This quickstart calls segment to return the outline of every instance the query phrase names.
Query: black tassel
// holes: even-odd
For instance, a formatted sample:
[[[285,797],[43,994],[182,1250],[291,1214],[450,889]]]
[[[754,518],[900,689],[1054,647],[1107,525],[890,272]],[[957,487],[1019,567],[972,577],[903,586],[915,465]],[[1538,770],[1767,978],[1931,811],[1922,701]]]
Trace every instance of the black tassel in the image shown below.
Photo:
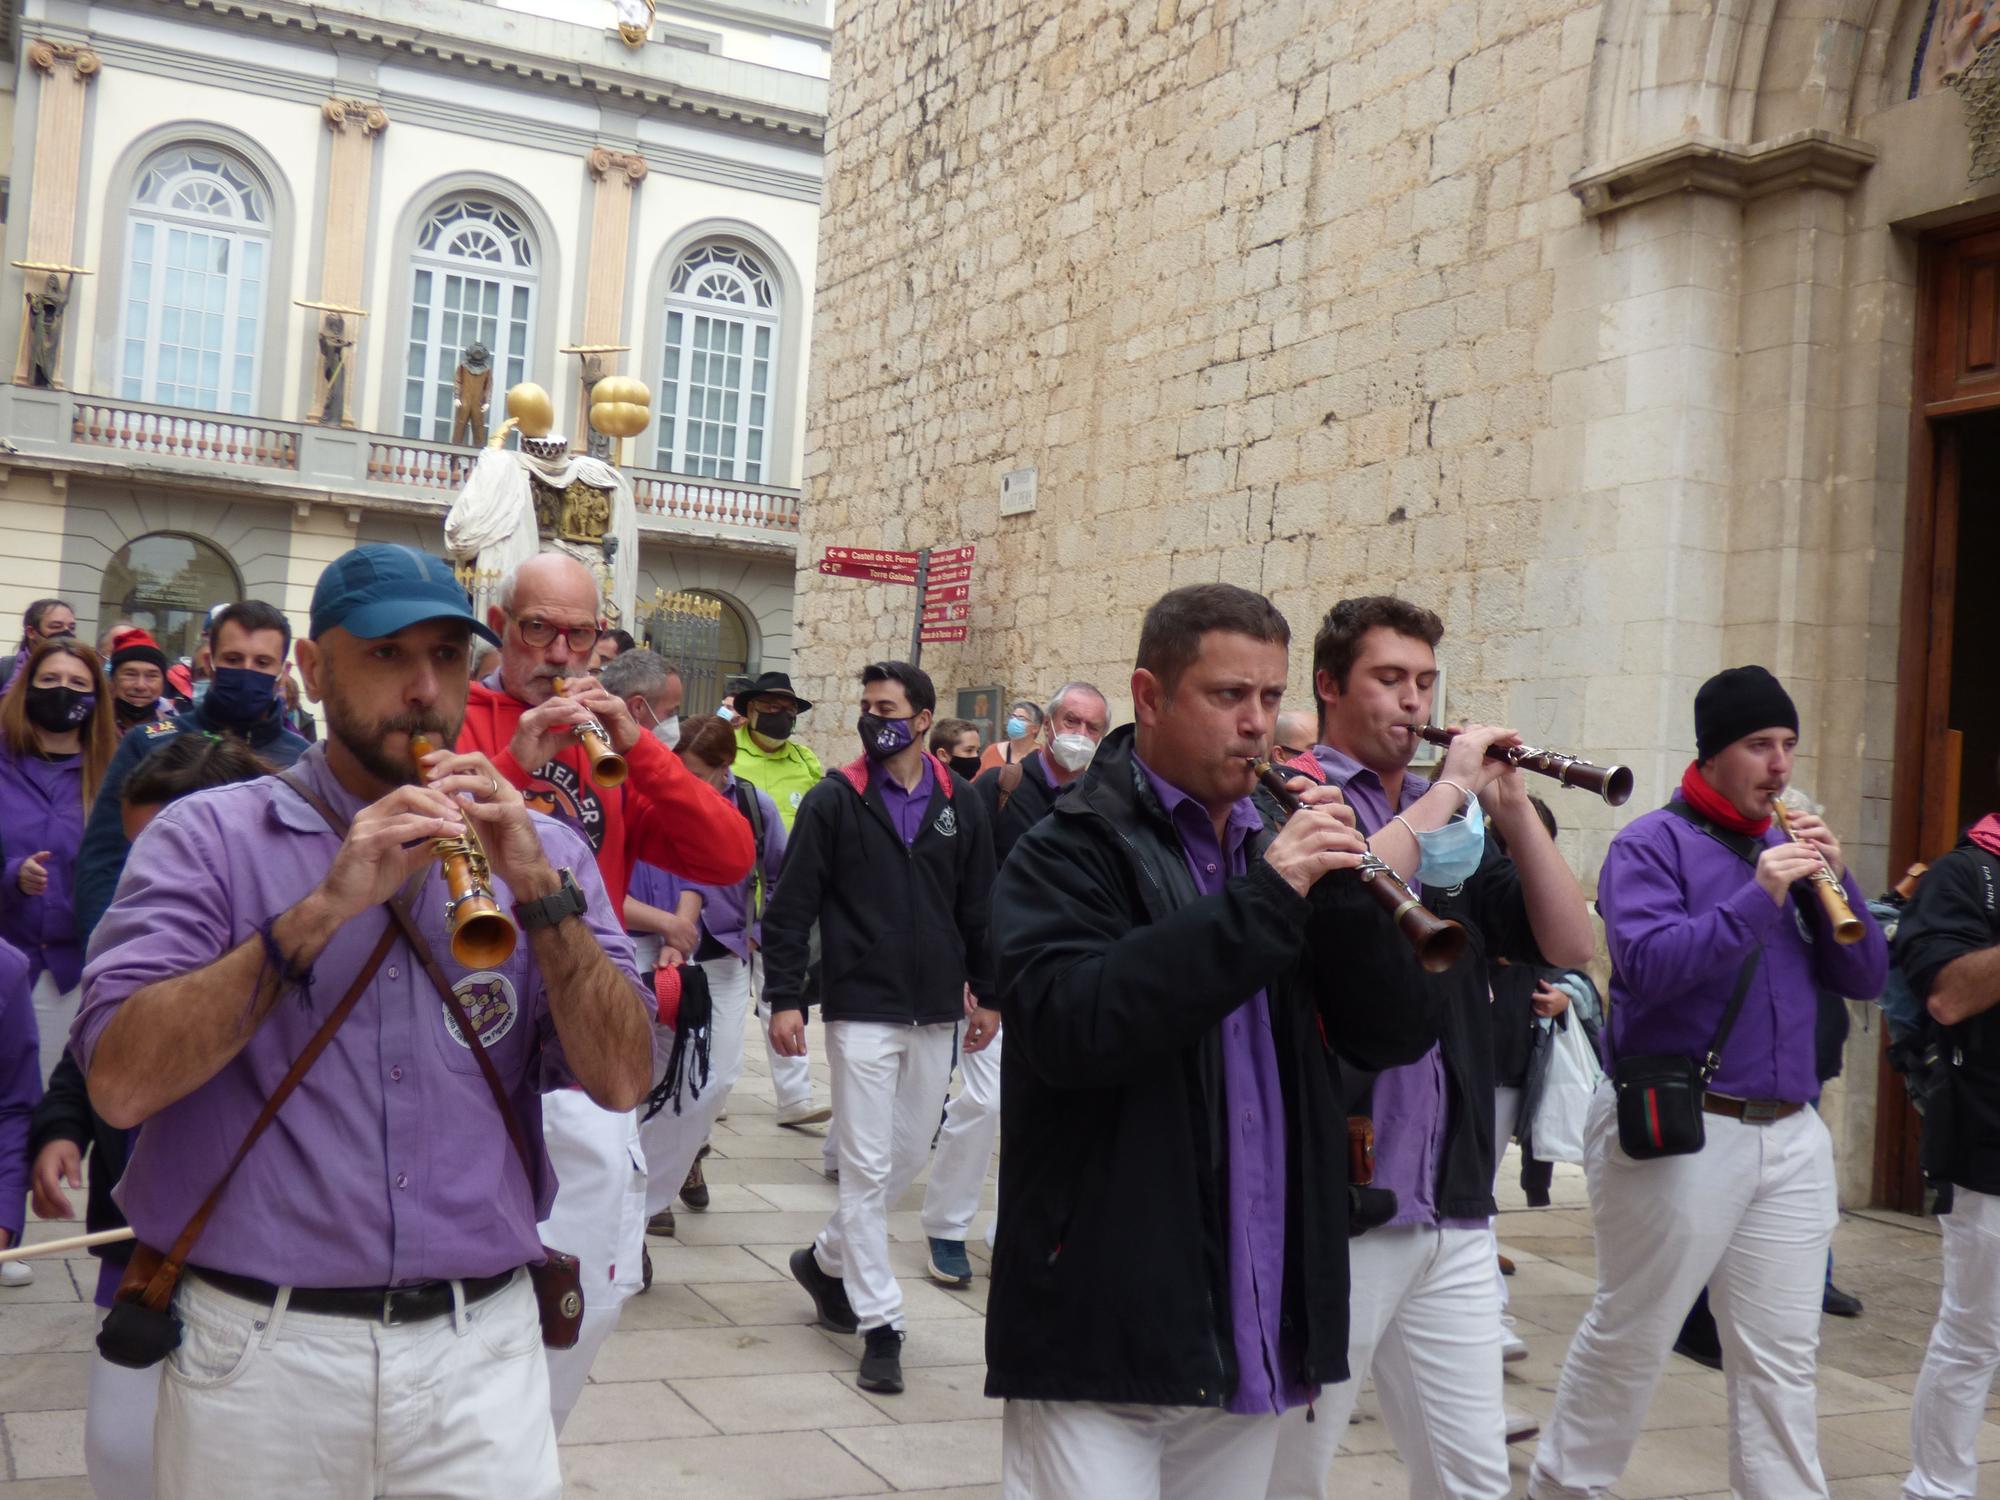
[[[641,1120],[650,1120],[671,1102],[676,1116],[683,1112],[683,1093],[696,1100],[711,1077],[710,1041],[712,1026],[712,997],[706,973],[696,964],[687,964],[681,970],[681,995],[673,1045],[663,1078],[646,1099],[647,1109]]]

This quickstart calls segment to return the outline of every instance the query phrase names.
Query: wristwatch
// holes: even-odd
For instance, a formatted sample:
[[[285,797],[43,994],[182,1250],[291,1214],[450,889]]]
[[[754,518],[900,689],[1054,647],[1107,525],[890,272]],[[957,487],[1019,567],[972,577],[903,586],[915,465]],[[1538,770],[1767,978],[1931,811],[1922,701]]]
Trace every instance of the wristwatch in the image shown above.
[[[515,904],[513,912],[522,930],[531,931],[552,926],[569,917],[583,915],[587,907],[586,898],[567,867],[559,871],[560,882],[556,891],[537,900]]]

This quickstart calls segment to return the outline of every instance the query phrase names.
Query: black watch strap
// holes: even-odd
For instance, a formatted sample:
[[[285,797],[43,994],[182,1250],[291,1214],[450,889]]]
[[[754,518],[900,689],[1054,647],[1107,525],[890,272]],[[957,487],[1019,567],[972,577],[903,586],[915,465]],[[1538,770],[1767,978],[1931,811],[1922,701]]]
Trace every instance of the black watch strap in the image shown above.
[[[557,890],[549,895],[534,901],[518,903],[512,908],[517,921],[524,932],[553,926],[568,917],[583,915],[587,907],[586,899],[568,867],[560,871],[560,882]]]

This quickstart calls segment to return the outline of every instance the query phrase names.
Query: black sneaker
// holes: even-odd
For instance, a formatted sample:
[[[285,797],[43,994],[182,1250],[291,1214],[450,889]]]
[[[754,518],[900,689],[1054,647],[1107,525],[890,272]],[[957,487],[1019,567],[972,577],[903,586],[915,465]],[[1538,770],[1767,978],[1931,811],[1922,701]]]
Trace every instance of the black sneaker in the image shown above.
[[[1825,1313],[1846,1318],[1858,1318],[1864,1310],[1862,1301],[1859,1297],[1838,1288],[1829,1281],[1824,1285],[1822,1306]]]
[[[900,1359],[904,1336],[901,1330],[885,1325],[867,1331],[865,1349],[859,1368],[857,1383],[861,1389],[882,1393],[901,1393],[904,1388]]]
[[[813,1248],[809,1246],[793,1253],[789,1260],[789,1267],[794,1277],[814,1301],[819,1324],[835,1332],[851,1334],[858,1330],[858,1319],[851,1306],[842,1281],[825,1273],[819,1265]]]

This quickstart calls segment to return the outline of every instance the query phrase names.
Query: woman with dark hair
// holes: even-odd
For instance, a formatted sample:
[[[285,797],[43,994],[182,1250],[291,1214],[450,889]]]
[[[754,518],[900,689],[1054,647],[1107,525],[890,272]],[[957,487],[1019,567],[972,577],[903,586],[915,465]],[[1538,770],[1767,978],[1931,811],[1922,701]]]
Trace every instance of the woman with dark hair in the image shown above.
[[[84,1226],[91,1233],[125,1227],[126,1220],[112,1198],[137,1132],[110,1127],[91,1107],[83,1072],[65,1049],[24,1137],[23,1163],[32,1158],[33,1207],[42,1219],[73,1219],[76,1213],[66,1190],[82,1187],[85,1153],[92,1157]],[[86,1469],[94,1492],[102,1500],[147,1500],[151,1493],[152,1418],[157,1399],[159,1366],[133,1371],[92,1352],[84,1437]],[[239,739],[190,734],[168,742],[152,752],[122,785],[122,814],[128,837],[134,840],[166,805],[194,792],[272,774],[273,769]],[[93,1248],[101,1263],[93,1301],[107,1311],[133,1247],[127,1242]],[[0,1208],[17,1208],[19,1198],[9,1196]],[[5,1118],[7,1098],[0,1094],[0,1118]]]
[[[41,1076],[45,1081],[59,1057],[75,1010],[83,957],[73,906],[74,867],[86,817],[116,745],[108,684],[95,649],[72,638],[40,642],[0,698],[0,841],[4,842],[4,865],[0,865],[0,936],[27,955],[40,1039]]]
[[[46,641],[74,635],[77,623],[74,609],[65,601],[55,598],[44,598],[32,602],[23,613],[23,632],[14,657],[0,675],[0,688],[4,688],[20,671],[36,646]]]
[[[750,978],[759,945],[762,906],[781,869],[786,842],[784,822],[770,796],[730,772],[738,744],[732,726],[715,715],[684,719],[676,752],[688,768],[730,801],[749,822],[758,856],[750,874],[730,887],[698,886],[643,863],[636,867],[625,918],[640,948],[640,971],[691,964],[700,968],[710,994],[709,1077],[688,1080],[677,1098],[641,1125],[649,1181],[647,1210],[651,1232],[672,1234],[675,1192],[689,1209],[706,1209],[710,1197],[699,1164],[710,1130],[742,1068],[747,1017],[751,1006]]]

